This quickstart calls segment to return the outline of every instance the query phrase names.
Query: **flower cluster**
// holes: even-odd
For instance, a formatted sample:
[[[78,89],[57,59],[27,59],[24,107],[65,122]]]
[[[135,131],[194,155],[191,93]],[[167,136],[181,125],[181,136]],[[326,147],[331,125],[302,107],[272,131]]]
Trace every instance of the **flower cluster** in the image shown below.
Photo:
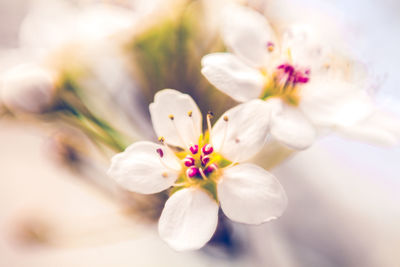
[[[216,228],[219,204],[228,218],[243,223],[258,224],[280,216],[286,205],[286,197],[282,188],[274,176],[256,165],[243,162],[257,153],[263,146],[268,135],[294,149],[304,149],[313,144],[321,128],[339,129],[363,121],[375,111],[372,102],[364,87],[355,82],[356,78],[346,76],[331,55],[320,47],[310,43],[309,33],[304,28],[291,27],[278,38],[265,18],[255,11],[235,4],[228,4],[222,17],[222,37],[231,52],[209,54],[203,57],[201,73],[217,88],[243,104],[229,110],[211,127],[212,114],[207,114],[208,131],[202,133],[201,113],[190,96],[168,89],[156,93],[154,103],[150,104],[150,112],[154,129],[161,143],[137,142],[113,158],[109,173],[120,185],[132,191],[147,194],[155,193],[172,187],[159,221],[159,235],[172,247],[178,250],[199,249],[210,239]]]
[[[283,150],[297,151],[310,147],[319,136],[333,130],[351,137],[393,145],[400,142],[400,122],[375,108],[364,69],[357,63],[318,41],[311,29],[297,23],[280,30],[271,25],[265,16],[248,7],[224,0],[220,7],[216,1],[173,1],[174,6],[156,13],[162,1],[139,1],[135,2],[135,9],[106,4],[87,6],[80,11],[72,5],[39,9],[30,14],[22,25],[20,54],[28,61],[9,68],[0,75],[0,115],[7,114],[14,118],[26,118],[58,123],[80,129],[107,156],[113,155],[108,172],[109,182],[115,186],[114,180],[123,190],[147,195],[158,193],[154,198],[160,197],[155,205],[165,204],[158,225],[159,235],[175,250],[190,250],[202,248],[212,237],[217,228],[219,208],[231,220],[247,224],[260,224],[281,216],[288,204],[284,190],[274,175],[254,163],[259,152],[270,149],[271,140]],[[272,159],[263,157],[261,165]],[[55,19],[51,24],[43,18]]]

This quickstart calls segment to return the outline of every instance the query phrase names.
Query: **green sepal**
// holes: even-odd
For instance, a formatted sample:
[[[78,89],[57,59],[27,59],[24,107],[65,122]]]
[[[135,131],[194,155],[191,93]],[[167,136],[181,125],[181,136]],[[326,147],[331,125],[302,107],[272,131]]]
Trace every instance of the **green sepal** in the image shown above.
[[[201,185],[201,188],[205,189],[213,198],[218,204],[219,200],[218,202],[217,188],[217,184],[213,181],[209,180],[207,181],[205,181],[204,184]]]
[[[170,191],[169,195],[171,196],[175,193],[182,189],[187,188],[184,186],[180,186],[178,187],[173,187]]]

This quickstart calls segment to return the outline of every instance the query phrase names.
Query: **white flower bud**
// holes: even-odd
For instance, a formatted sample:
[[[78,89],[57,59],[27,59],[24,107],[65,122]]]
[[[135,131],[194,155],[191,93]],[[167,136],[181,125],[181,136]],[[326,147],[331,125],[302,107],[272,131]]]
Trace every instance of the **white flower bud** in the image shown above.
[[[3,104],[8,108],[14,111],[20,111],[32,113],[39,113],[48,110],[54,102],[55,90],[55,77],[51,72],[39,66],[32,64],[21,64],[7,71],[2,77],[1,91],[0,91]]]

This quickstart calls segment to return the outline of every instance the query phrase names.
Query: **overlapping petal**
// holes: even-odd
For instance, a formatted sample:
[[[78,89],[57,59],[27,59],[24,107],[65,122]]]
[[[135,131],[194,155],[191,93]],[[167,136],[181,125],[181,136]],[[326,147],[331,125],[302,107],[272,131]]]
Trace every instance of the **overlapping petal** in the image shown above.
[[[180,93],[181,92],[171,89],[164,89],[155,94],[154,101],[149,107],[152,121],[154,129],[157,135],[165,138],[166,143],[175,146],[186,148],[191,145],[197,143],[202,130],[202,116],[198,107],[194,101],[189,95]]]
[[[250,67],[237,57],[230,53],[213,53],[202,57],[202,73],[213,85],[239,102],[247,101],[258,97],[261,93],[265,80],[262,74],[257,70]]]
[[[199,249],[207,243],[211,238],[216,229],[218,221],[218,205],[214,199],[212,199],[210,195],[201,189],[193,188],[188,188],[180,190],[172,195],[167,201],[160,218],[158,227],[160,236],[173,248],[179,251]]]
[[[125,151],[116,155],[112,158],[111,165],[108,171],[108,175],[114,179],[117,183],[126,189],[137,193],[148,194],[156,193],[171,187],[178,177],[181,166],[176,157],[163,146],[151,142],[143,141],[141,142],[137,142],[128,147]]]
[[[276,178],[272,174],[253,164],[245,163],[228,168],[224,171],[222,179],[218,185],[218,194],[222,209],[228,218],[238,222],[250,224],[259,224],[279,217],[283,212],[287,205],[287,197],[282,187]]]
[[[228,159],[235,162],[241,162],[251,157],[260,151],[265,142],[269,126],[271,109],[263,100],[255,99],[235,107],[225,112],[213,127],[211,136],[213,145],[218,152]]]
[[[301,109],[314,124],[321,126],[336,127],[334,126],[345,127],[350,126],[363,120],[373,113],[374,109],[374,106],[368,93],[356,84],[352,84],[337,80],[323,80],[321,76],[321,79],[313,82],[303,88],[300,106]]]
[[[226,45],[237,55],[247,62],[249,64],[256,67],[261,67],[268,63],[269,59],[277,53],[278,53],[276,38],[271,27],[264,16],[249,8],[235,4],[229,4],[224,8],[223,17],[222,34]],[[270,43],[274,44],[275,48],[273,52],[268,51],[268,44]]]
[[[298,108],[290,106],[284,103],[278,99],[273,99],[268,101],[268,105],[274,104],[274,111],[272,111],[270,132],[273,137],[277,140],[291,148],[300,150],[309,147],[314,141],[316,137],[316,130],[314,126],[310,123],[304,115]],[[281,102],[279,107],[278,103]]]
[[[306,24],[297,23],[289,26],[285,28],[282,34],[282,51],[290,51],[290,61],[295,64],[311,70],[313,77],[317,71],[332,60],[331,48],[322,44],[321,43],[321,38],[316,40],[317,34],[310,26]],[[285,58],[286,54],[283,54],[283,58]]]
[[[391,114],[387,114],[381,111],[375,111],[371,116],[364,120],[358,123],[351,126],[345,127],[340,127],[337,129],[339,132],[347,137],[365,141],[370,143],[382,145],[386,145],[390,146],[399,145],[400,141],[400,121]]]

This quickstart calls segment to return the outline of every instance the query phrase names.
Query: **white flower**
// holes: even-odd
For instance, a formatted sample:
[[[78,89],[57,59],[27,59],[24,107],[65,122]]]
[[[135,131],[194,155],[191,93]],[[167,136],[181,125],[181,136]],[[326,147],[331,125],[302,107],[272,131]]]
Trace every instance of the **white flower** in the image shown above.
[[[53,2],[44,1],[38,4],[36,3],[23,20],[19,34],[20,44],[17,50],[6,51],[7,56],[1,55],[1,75],[3,80],[2,93],[3,102],[10,108],[22,110],[29,112],[42,112],[52,102],[54,94],[54,75],[61,76],[59,65],[65,66],[65,58],[59,59],[63,63],[58,63],[59,50],[65,49],[70,44],[72,49],[76,49],[77,58],[86,58],[88,53],[82,50],[89,45],[91,50],[98,49],[101,45],[108,53],[110,45],[104,45],[108,37],[132,26],[136,18],[133,11],[110,5],[100,4],[87,5],[82,10],[65,1]],[[75,60],[74,64],[81,67],[82,63]],[[107,54],[103,51],[100,55]],[[40,66],[46,66],[46,69]]]
[[[49,109],[54,102],[55,94],[56,90],[55,86],[56,78],[52,72],[35,64],[23,64],[15,66],[1,76],[1,86],[0,93],[3,104],[13,111],[20,111],[32,113],[40,113]]]
[[[211,130],[202,135],[202,117],[199,109],[190,96],[171,89],[165,89],[155,95],[154,103],[150,104],[150,112],[155,131],[160,138],[161,144],[143,141],[132,144],[124,152],[114,156],[108,173],[118,184],[131,191],[146,194],[156,193],[172,187],[171,196],[167,201],[159,221],[159,234],[173,248],[177,250],[191,250],[201,248],[212,236],[217,226],[219,203],[227,217],[238,222],[252,224],[259,224],[280,216],[286,207],[287,201],[283,188],[274,176],[260,167],[247,163],[239,163],[249,158],[259,151],[265,141],[265,132],[268,126],[269,118],[263,111],[263,103],[260,99],[239,105],[224,113]],[[210,129],[210,114],[208,114],[207,122]]]
[[[100,45],[108,40],[107,38],[117,33],[128,29],[134,25],[137,15],[131,10],[114,5],[94,3],[80,6],[73,5],[68,1],[60,1],[54,2],[43,1],[34,5],[22,22],[19,34],[20,43],[20,47],[22,51],[41,61],[44,58],[68,45]]]
[[[294,149],[304,149],[312,144],[317,134],[317,130],[322,127],[341,128],[353,125],[367,118],[375,110],[370,98],[365,89],[365,77],[360,77],[361,72],[348,61],[332,53],[329,48],[316,45],[316,41],[308,28],[296,25],[289,29],[280,36],[276,36],[273,29],[262,15],[250,9],[236,5],[227,5],[224,15],[222,33],[226,44],[233,53],[215,53],[207,55],[202,59],[202,72],[208,80],[220,90],[226,93],[239,102],[244,102],[257,98],[262,99],[273,110],[271,115],[270,134],[279,141]]]

